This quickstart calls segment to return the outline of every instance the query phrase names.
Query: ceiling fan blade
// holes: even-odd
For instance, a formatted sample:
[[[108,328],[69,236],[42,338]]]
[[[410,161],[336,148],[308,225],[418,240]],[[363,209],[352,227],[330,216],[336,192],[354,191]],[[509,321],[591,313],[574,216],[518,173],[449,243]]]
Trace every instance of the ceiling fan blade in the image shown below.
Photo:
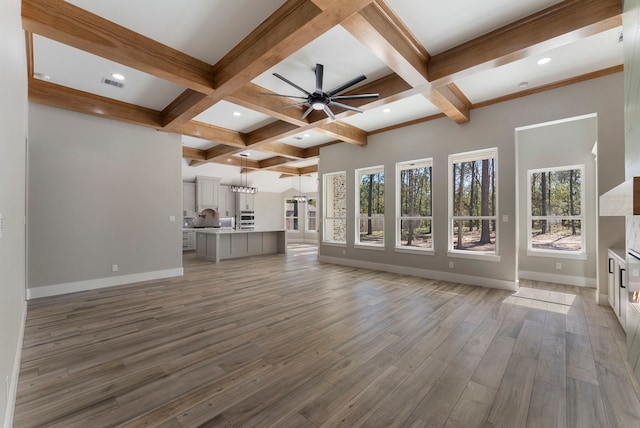
[[[361,75],[357,77],[348,81],[336,88],[329,92],[327,92],[327,95],[331,97],[337,94],[358,83],[366,79],[366,75]]]
[[[378,98],[380,94],[375,94],[370,94],[349,95],[338,96],[334,96],[330,98],[333,100],[344,100],[361,99],[374,98]]]
[[[348,105],[333,101],[332,100],[329,104],[329,105],[334,106],[348,110],[354,111],[359,113],[363,113],[365,111],[364,110],[354,107]]]
[[[315,91],[321,94],[323,91],[322,86],[323,88],[323,65],[321,64],[316,64],[315,74],[316,76],[316,87]]]
[[[298,99],[302,99],[306,100],[307,98],[308,97],[299,96],[295,96],[282,94],[278,94],[269,92],[260,92],[259,94],[263,95],[274,96],[278,96],[282,97]]]
[[[325,105],[323,110],[327,115],[329,117],[333,120],[335,120],[336,119],[333,113],[329,108],[327,105]]]
[[[293,87],[304,93],[308,95],[311,95],[311,93],[310,93],[294,83],[277,73],[273,73],[274,76],[280,79],[286,83],[287,83]]]
[[[309,106],[309,107],[301,117],[301,119],[304,119],[314,110],[312,106]]]
[[[272,109],[275,110],[279,110],[292,107],[295,107],[307,104],[307,102],[301,102],[293,104],[277,107]]]

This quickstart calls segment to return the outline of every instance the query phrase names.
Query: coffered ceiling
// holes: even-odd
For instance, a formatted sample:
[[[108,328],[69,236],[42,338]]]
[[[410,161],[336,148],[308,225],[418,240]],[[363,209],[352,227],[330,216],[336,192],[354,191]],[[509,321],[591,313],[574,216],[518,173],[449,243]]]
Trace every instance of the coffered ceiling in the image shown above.
[[[239,153],[250,153],[248,167],[287,176],[316,172],[320,146],[345,142],[365,147],[369,135],[395,127],[444,116],[461,125],[473,118],[473,108],[622,70],[621,0],[447,0],[189,0],[111,0],[105,3],[89,0],[22,0],[23,28],[27,31],[30,101],[145,126],[183,135],[183,156],[193,168],[210,162],[239,166]],[[346,93],[379,93],[379,98],[345,101],[364,110],[364,114],[332,107],[337,119],[333,121],[319,110],[302,119],[306,106],[283,108],[300,100],[267,95],[272,92],[296,96],[304,95],[272,74],[276,72],[312,93],[315,86],[314,64],[324,64],[324,89],[331,89],[363,73],[368,78]],[[537,65],[538,59],[552,58],[546,65]],[[113,72],[125,77],[121,82],[113,77]],[[123,87],[102,83],[106,79]]]

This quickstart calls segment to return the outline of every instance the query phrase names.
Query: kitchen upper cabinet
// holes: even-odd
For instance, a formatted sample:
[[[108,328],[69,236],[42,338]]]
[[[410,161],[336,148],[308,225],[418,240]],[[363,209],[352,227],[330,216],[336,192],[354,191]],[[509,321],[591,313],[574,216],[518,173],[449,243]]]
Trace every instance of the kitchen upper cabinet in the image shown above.
[[[237,193],[237,211],[254,211],[254,206],[255,194]]]
[[[221,185],[219,188],[219,208],[218,212],[220,217],[234,217],[236,209],[235,208],[236,203],[235,202],[236,194],[229,191],[229,187]]]
[[[219,207],[219,192],[220,178],[201,176],[196,176],[196,188],[197,196],[196,200],[197,204],[197,212],[200,212],[205,209],[209,208],[217,211]]]
[[[183,183],[183,217],[194,217],[196,213],[196,183]]]
[[[629,300],[628,296],[626,267],[626,263],[624,259],[614,251],[608,250],[608,300],[622,327],[626,330],[626,326],[627,304]]]

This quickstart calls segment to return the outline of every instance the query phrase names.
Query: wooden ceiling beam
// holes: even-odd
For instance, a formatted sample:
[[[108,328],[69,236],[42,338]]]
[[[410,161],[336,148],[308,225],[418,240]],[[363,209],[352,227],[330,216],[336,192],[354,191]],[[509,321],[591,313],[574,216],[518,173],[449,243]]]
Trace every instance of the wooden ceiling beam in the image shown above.
[[[28,84],[28,96],[30,101],[37,103],[110,119],[122,121],[138,125],[157,129],[161,128],[162,118],[158,111],[119,101],[40,80],[31,78]]]
[[[279,142],[271,142],[269,143],[264,143],[259,146],[260,151],[269,153],[284,157],[295,160],[305,159],[305,149],[290,145]]]
[[[212,93],[214,88],[214,76],[212,66],[206,63],[107,20],[65,1],[53,0],[22,0],[22,25],[25,30],[122,64],[202,93]]]
[[[171,104],[163,113],[165,119],[164,124],[167,129],[173,130],[205,110],[239,90],[250,81],[360,10],[374,0],[352,0],[348,2],[333,0],[320,2],[320,7],[309,0],[289,0],[213,66],[215,91],[203,98],[190,103]]]
[[[395,14],[382,0],[378,0],[363,9],[341,25],[355,37],[399,76],[413,87],[425,87],[424,95],[437,107],[458,124],[469,121],[469,109],[464,107],[464,99],[458,98],[456,93],[444,88],[433,89],[428,78],[428,64],[430,57],[428,53],[414,37]]]
[[[304,167],[299,168],[299,174],[303,174],[302,175],[306,174],[310,174],[316,172],[318,172],[318,165],[316,164],[317,165],[312,165]]]
[[[224,128],[219,127],[209,124],[192,120],[184,124],[177,129],[176,132],[185,135],[210,141],[216,143],[234,147],[242,149],[246,147],[246,135],[242,133]]]
[[[312,158],[319,157],[321,148],[324,147],[340,143],[342,142],[337,140],[335,141],[329,142],[311,147],[306,148],[304,152],[305,156],[304,157],[308,159],[308,158]]]
[[[523,58],[545,52],[603,31],[622,25],[622,2],[618,0],[566,0],[508,25],[431,57],[428,65],[429,79],[432,83],[439,86],[485,70],[496,68]]]
[[[268,94],[274,94],[273,92],[252,83],[248,83],[225,99],[227,101],[272,117],[276,119],[300,126],[308,124],[308,119],[300,119],[303,114],[305,109],[299,106],[282,108],[284,107],[293,104],[292,100],[287,98]]]
[[[443,85],[425,94],[425,97],[431,101],[435,105],[448,117],[458,123],[468,122],[470,119],[470,111],[471,103],[458,87],[453,83],[448,83],[450,84]]]
[[[361,10],[342,23],[342,27],[348,31],[397,74],[413,87],[428,84],[427,64],[429,56],[425,49],[421,46],[388,6],[382,2],[376,1]]]
[[[202,161],[206,160],[206,151],[201,149],[194,148],[183,146],[182,149],[182,157],[186,159],[190,159],[195,160]]]
[[[334,121],[319,126],[315,128],[318,132],[348,143],[360,146],[367,146],[367,133],[363,130],[354,126],[344,123]]]
[[[277,156],[258,161],[259,167],[261,169],[269,169],[286,164],[292,162],[292,160],[288,158]]]

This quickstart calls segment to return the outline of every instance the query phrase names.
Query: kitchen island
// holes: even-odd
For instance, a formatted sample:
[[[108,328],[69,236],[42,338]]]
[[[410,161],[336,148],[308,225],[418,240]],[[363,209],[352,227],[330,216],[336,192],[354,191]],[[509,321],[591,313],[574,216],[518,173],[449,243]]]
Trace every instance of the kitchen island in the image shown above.
[[[286,232],[282,229],[266,229],[244,230],[222,229],[204,229],[196,231],[196,253],[197,257],[216,262],[227,259],[277,253],[286,253]]]

